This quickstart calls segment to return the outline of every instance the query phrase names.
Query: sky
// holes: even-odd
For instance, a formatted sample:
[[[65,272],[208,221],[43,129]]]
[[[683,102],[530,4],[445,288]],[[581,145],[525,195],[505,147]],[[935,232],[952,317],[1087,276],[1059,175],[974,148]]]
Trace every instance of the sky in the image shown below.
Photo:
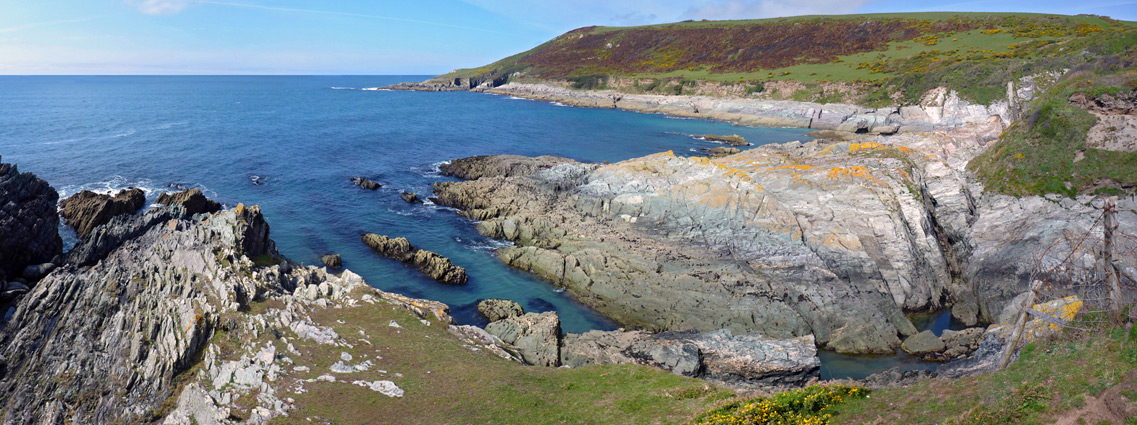
[[[942,1],[856,0],[423,0],[408,1],[351,0],[0,0],[0,74],[218,74],[429,75],[444,73],[452,69],[479,66],[525,50],[572,29],[592,25],[639,25],[693,19],[748,19],[798,15],[930,11],[1003,11],[1069,14],[1090,13],[1137,21],[1137,0]]]

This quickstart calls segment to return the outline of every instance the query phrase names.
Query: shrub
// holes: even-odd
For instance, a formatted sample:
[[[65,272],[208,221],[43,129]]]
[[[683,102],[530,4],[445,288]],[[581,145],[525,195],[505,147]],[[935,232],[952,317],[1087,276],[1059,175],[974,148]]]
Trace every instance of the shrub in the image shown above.
[[[797,390],[787,392],[771,397],[762,397],[744,401],[737,401],[710,411],[696,419],[696,425],[827,425],[831,417],[825,409],[843,402],[847,399],[868,397],[869,391],[863,388],[840,386],[813,386]]]

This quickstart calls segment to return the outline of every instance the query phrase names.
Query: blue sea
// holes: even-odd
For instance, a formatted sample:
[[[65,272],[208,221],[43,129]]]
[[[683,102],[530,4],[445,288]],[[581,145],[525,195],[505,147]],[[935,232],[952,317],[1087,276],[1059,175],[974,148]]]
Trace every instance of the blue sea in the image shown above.
[[[457,321],[468,324],[485,324],[475,308],[478,300],[502,297],[520,302],[527,311],[558,311],[566,332],[616,328],[615,324],[531,275],[503,266],[492,253],[504,243],[479,236],[471,222],[440,206],[407,204],[398,197],[402,190],[429,196],[431,183],[449,179],[438,175],[438,164],[451,159],[482,154],[559,155],[590,162],[617,161],[669,150],[682,154],[718,145],[692,138],[690,134],[740,134],[756,144],[804,140],[806,130],[739,127],[723,123],[613,110],[578,108],[489,94],[462,92],[435,93],[363,90],[397,83],[424,80],[429,76],[75,76],[0,77],[0,157],[50,182],[64,197],[83,189],[110,191],[132,186],[146,189],[151,202],[162,192],[198,186],[211,197],[231,207],[239,202],[261,205],[281,253],[299,262],[319,265],[322,254],[341,253],[345,265],[379,289],[448,303]],[[468,270],[470,283],[446,287],[397,262],[373,254],[359,239],[363,231],[408,238],[415,246],[443,254]],[[366,176],[384,184],[377,192],[362,190],[348,182],[351,176]]]

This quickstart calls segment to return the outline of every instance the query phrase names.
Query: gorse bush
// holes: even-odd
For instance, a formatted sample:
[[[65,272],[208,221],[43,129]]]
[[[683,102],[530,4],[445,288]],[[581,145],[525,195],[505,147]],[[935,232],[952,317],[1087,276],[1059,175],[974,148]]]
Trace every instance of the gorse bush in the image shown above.
[[[696,425],[823,425],[828,424],[831,416],[827,411],[829,407],[842,403],[849,399],[863,398],[869,395],[869,391],[863,388],[840,386],[813,386],[797,390],[787,392],[771,397],[764,397],[743,401],[734,402],[710,411],[696,419]]]

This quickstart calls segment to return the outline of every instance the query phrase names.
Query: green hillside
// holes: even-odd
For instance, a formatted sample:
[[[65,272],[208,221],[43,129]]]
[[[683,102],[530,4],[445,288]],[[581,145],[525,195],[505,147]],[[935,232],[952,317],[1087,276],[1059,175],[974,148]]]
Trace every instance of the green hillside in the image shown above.
[[[839,83],[858,88],[851,94],[831,100],[871,104],[911,103],[929,88],[944,84],[957,90],[965,99],[985,103],[1000,97],[1009,78],[1075,66],[1095,57],[1115,54],[1137,43],[1136,24],[1090,15],[1069,16],[1032,14],[939,12],[931,13],[813,16],[737,21],[693,21],[637,27],[588,27],[576,29],[525,52],[479,68],[457,70],[438,78],[472,78],[483,80],[538,81],[567,81],[577,88],[609,88],[616,78],[637,80],[635,85],[620,90],[678,94],[700,82],[746,86],[751,93],[762,91],[768,82],[786,80],[804,83],[807,90],[829,83]]]

